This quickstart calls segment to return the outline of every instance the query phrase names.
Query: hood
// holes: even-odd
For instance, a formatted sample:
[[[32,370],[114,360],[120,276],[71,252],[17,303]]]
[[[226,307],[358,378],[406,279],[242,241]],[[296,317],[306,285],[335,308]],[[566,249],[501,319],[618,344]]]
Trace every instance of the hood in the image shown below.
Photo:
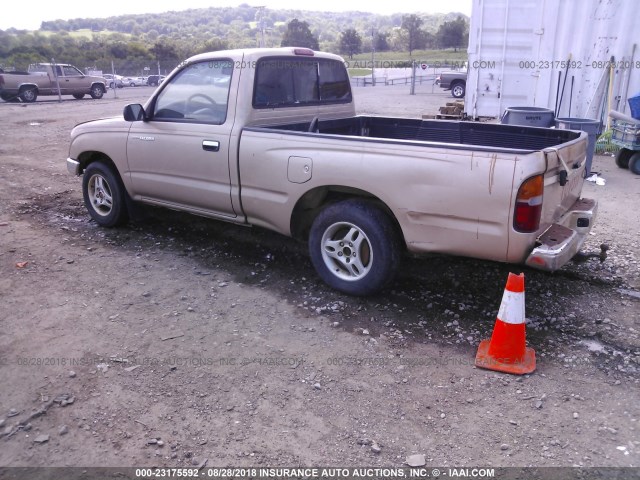
[[[72,138],[85,133],[108,132],[126,132],[129,130],[131,123],[125,121],[121,115],[118,116],[83,122],[78,124],[72,129],[71,134]]]

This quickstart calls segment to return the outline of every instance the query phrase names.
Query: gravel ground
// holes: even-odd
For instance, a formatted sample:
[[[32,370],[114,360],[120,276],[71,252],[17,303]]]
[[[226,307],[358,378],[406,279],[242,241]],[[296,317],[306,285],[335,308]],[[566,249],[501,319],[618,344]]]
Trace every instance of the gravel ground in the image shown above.
[[[616,168],[611,157],[595,157],[593,169],[607,179],[606,187],[585,182],[582,195],[600,200],[600,215],[585,251],[596,251],[602,242],[611,245],[606,263],[590,257],[551,274],[496,263],[449,257],[405,258],[398,280],[386,292],[371,298],[350,298],[329,289],[314,274],[305,246],[262,229],[250,229],[156,209],[145,211],[144,218],[119,229],[101,229],[91,222],[82,202],[80,181],[65,172],[69,130],[78,122],[120,113],[126,103],[144,101],[151,88],[128,88],[99,100],[39,101],[32,105],[0,104],[0,298],[0,331],[0,466],[200,466],[295,466],[299,465],[402,466],[410,455],[424,455],[428,466],[639,466],[640,290],[638,206],[640,202],[640,177]],[[479,341],[490,336],[508,272],[526,272],[527,341],[537,352],[538,368],[534,374],[517,377],[474,368],[473,361]],[[356,87],[355,96],[360,113],[403,116],[434,114],[451,96],[426,86],[410,97],[407,87]]]

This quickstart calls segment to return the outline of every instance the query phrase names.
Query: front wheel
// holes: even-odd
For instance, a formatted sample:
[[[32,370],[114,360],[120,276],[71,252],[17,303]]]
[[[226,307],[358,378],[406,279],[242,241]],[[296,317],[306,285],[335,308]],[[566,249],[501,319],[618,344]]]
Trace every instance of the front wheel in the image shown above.
[[[640,151],[638,151],[633,154],[629,159],[628,163],[628,167],[631,172],[637,175],[640,175]]]
[[[320,212],[314,221],[309,236],[309,247],[311,260],[320,277],[331,287],[348,294],[360,296],[370,295],[380,290],[394,278],[400,262],[401,250],[399,237],[394,224],[389,216],[372,202],[361,199],[350,199],[332,204]]]
[[[631,157],[634,153],[634,151],[626,148],[621,148],[617,153],[615,157],[615,162],[618,167],[625,169],[629,167],[629,162]]]
[[[127,210],[125,200],[125,192],[124,187],[112,168],[101,162],[94,162],[87,167],[83,175],[83,196],[85,205],[93,219],[100,225],[106,227],[113,227],[123,223],[127,220]]]
[[[104,94],[104,90],[103,86],[99,84],[94,84],[91,88],[90,94],[93,99],[100,99],[102,98]]]
[[[451,90],[452,92],[452,96],[456,98],[464,98],[465,94],[465,84],[463,83],[455,83]]]

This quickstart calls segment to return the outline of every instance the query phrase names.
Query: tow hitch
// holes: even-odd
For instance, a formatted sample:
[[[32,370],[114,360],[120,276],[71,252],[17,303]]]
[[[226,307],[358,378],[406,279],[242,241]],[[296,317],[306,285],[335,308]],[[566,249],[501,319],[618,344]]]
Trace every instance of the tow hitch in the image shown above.
[[[599,258],[601,263],[605,261],[607,257],[607,252],[610,247],[606,244],[600,244],[600,253],[587,253],[579,252],[574,256],[573,261],[580,263],[584,262],[590,258]]]

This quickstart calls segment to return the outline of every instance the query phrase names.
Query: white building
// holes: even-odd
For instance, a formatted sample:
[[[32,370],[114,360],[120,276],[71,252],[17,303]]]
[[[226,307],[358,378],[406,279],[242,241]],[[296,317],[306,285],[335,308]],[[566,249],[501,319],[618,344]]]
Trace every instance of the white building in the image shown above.
[[[606,120],[608,110],[613,109],[629,113],[627,98],[640,93],[640,2],[636,0],[473,0],[469,39],[469,72],[465,102],[465,112],[474,118],[483,116],[498,117],[507,107],[522,106],[544,107],[559,112],[556,117],[576,117]]]

